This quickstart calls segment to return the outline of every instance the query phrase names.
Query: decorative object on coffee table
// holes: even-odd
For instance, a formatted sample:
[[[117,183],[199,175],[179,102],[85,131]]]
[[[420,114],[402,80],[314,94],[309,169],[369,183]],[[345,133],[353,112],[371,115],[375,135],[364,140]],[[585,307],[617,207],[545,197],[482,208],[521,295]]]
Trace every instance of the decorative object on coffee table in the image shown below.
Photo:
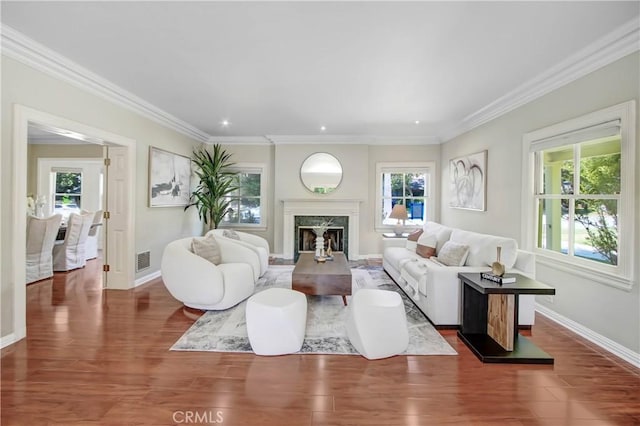
[[[497,261],[492,263],[492,274],[499,277],[503,276],[505,272],[505,265],[500,262],[501,252],[502,247],[501,246],[497,246]]]
[[[406,208],[403,204],[395,204],[392,209],[391,214],[390,212],[389,218],[397,220],[397,224],[394,227],[394,231],[397,236],[402,236],[404,229],[404,221],[408,218],[408,214]]]
[[[320,258],[325,258],[324,247],[324,235],[332,224],[332,220],[327,221],[323,221],[318,225],[311,227],[316,236],[315,257],[317,261]]]

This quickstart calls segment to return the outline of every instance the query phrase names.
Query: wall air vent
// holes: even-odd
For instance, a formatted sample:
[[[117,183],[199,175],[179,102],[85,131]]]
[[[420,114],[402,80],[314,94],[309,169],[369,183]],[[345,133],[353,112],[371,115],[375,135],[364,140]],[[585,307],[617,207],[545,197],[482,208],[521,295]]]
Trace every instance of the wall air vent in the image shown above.
[[[136,272],[146,269],[150,267],[150,251],[144,251],[146,252],[138,253],[136,256]]]

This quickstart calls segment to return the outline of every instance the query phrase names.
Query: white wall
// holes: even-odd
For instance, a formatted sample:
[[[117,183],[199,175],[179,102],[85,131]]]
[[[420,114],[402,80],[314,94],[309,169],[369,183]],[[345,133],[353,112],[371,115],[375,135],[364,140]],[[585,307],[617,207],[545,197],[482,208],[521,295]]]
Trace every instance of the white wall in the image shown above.
[[[4,337],[13,332],[13,267],[10,256],[15,238],[24,238],[24,230],[14,230],[12,196],[13,180],[18,167],[26,168],[28,164],[12,164],[13,152],[13,104],[19,104],[133,139],[136,143],[137,171],[130,190],[135,192],[135,252],[151,250],[151,268],[137,274],[138,278],[158,270],[163,249],[168,242],[181,236],[196,233],[199,227],[192,214],[185,214],[182,207],[148,208],[148,151],[150,145],[188,156],[198,143],[192,139],[167,128],[128,110],[78,88],[47,75],[2,55],[2,90],[1,169],[3,196],[0,202],[2,220],[1,227],[2,244],[1,275],[1,321],[0,336]]]
[[[640,54],[635,53],[586,76],[442,145],[442,187],[441,221],[446,225],[475,231],[512,237],[521,242],[521,227],[522,137],[525,133],[626,101],[640,98],[639,74]],[[556,287],[556,294],[553,305],[540,298],[539,302],[556,312],[635,352],[640,354],[640,293],[638,284],[640,245],[640,227],[636,225],[635,246],[635,282],[631,293],[542,266],[538,266],[537,279]],[[487,194],[487,211],[479,212],[449,208],[448,161],[455,157],[480,151],[488,149]],[[640,185],[636,185],[635,223],[640,223],[640,197],[638,193]],[[635,164],[640,164],[640,149],[636,149]],[[636,183],[640,177],[640,171],[636,168]]]

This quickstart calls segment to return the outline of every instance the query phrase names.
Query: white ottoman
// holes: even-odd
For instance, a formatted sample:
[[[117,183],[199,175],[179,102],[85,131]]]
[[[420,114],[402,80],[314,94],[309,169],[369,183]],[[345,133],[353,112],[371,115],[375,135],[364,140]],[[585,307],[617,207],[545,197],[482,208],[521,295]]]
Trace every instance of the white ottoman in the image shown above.
[[[402,299],[397,292],[375,289],[363,289],[353,294],[347,321],[347,334],[352,344],[360,354],[369,359],[377,359],[389,357],[403,352],[407,349],[409,340],[405,309]]]
[[[261,355],[279,355],[297,352],[302,348],[306,327],[307,299],[303,293],[289,289],[279,288],[271,288],[255,294],[248,299],[246,307],[246,324],[248,337],[254,353]]]

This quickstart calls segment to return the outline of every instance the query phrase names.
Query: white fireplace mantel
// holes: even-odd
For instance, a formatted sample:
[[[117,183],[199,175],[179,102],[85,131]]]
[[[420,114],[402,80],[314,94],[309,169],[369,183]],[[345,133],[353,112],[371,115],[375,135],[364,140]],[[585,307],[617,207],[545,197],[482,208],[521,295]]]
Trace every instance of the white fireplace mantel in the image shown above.
[[[358,259],[359,253],[359,226],[360,204],[363,200],[351,199],[282,199],[284,213],[283,228],[283,255],[285,259],[293,259],[294,255],[295,225],[295,216],[348,216],[349,230],[348,236],[349,240],[349,244],[347,256],[351,260]]]

